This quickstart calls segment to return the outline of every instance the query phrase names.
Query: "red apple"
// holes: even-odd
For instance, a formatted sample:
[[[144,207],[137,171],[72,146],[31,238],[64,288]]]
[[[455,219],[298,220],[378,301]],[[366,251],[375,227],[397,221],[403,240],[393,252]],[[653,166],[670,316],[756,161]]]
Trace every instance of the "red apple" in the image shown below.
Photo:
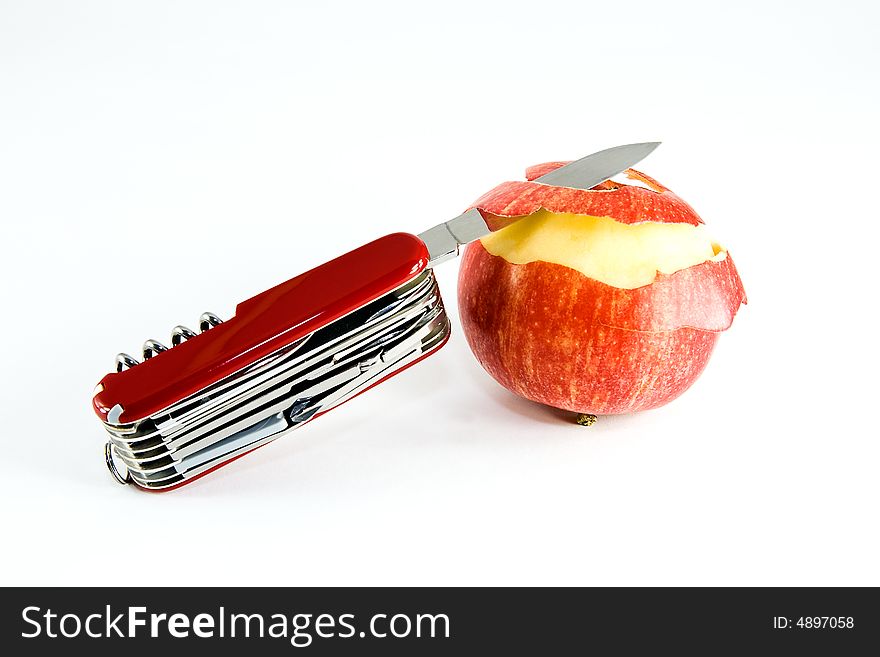
[[[459,274],[459,312],[467,342],[485,370],[503,386],[524,398],[583,414],[615,414],[656,408],[671,401],[690,387],[706,366],[720,332],[728,328],[741,303],[746,302],[744,289],[729,253],[709,238],[702,220],[688,204],[652,178],[630,169],[626,174],[630,184],[609,181],[591,190],[574,190],[529,181],[565,163],[559,162],[529,168],[526,181],[502,183],[474,203],[490,222],[516,216],[527,217],[466,247]]]

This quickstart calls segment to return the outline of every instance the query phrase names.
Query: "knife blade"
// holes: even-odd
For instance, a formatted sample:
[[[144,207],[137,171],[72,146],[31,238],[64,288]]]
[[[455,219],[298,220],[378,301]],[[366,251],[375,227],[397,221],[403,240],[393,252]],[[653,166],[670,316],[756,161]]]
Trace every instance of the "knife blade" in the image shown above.
[[[628,169],[643,159],[659,146],[661,142],[646,142],[612,147],[571,162],[532,181],[543,184],[580,189],[589,189]],[[472,208],[458,217],[433,227],[418,235],[428,248],[430,258],[428,266],[432,267],[457,256],[461,247],[492,232],[478,209]]]

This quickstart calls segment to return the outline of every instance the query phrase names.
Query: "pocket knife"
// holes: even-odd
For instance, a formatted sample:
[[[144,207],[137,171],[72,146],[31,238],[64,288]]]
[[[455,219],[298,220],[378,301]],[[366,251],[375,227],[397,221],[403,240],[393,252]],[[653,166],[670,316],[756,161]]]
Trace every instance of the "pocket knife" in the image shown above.
[[[310,421],[439,350],[449,338],[450,327],[432,267],[457,255],[460,247],[506,226],[522,217],[497,217],[473,208],[420,234],[394,233],[369,243],[238,304],[234,316],[225,322],[210,312],[200,315],[198,332],[179,325],[172,330],[170,348],[153,339],[144,342],[141,362],[123,352],[116,357],[116,368],[97,384],[92,406],[110,436],[105,446],[105,462],[117,481],[149,490],[170,490],[192,481]],[[537,183],[588,190],[639,162],[659,145],[653,142],[620,146],[589,155],[535,179]]]

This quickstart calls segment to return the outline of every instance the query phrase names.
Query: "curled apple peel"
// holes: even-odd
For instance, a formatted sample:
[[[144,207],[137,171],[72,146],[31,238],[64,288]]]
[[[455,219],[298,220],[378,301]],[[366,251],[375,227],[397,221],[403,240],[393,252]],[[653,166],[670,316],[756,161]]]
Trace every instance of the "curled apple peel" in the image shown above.
[[[666,187],[647,175],[629,168],[623,175],[648,187],[609,180],[589,190],[550,186],[532,180],[566,164],[564,161],[532,166],[527,171],[528,180],[503,182],[479,198],[472,206],[494,215],[505,217],[526,216],[542,209],[555,213],[566,213],[593,216],[609,216],[624,224],[646,222],[702,224],[702,220],[690,206]]]
[[[610,181],[590,190],[576,190],[527,181],[505,182],[481,197],[474,205],[490,217],[528,216],[466,248],[459,273],[459,308],[463,329],[471,349],[487,371],[507,389],[532,400],[584,414],[610,414],[643,410],[667,403],[689,388],[706,366],[720,331],[727,330],[746,295],[730,254],[709,236],[701,219],[692,208],[658,181],[631,169],[626,176],[638,184]],[[555,162],[529,168],[526,178],[533,179],[565,163]]]

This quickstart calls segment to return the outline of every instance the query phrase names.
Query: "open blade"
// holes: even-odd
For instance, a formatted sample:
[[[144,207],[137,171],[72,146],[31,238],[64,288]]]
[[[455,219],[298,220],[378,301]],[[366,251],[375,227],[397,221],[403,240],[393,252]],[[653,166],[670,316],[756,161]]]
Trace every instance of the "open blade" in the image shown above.
[[[659,146],[660,142],[646,142],[613,147],[587,156],[552,171],[538,178],[534,182],[557,186],[581,189],[589,189],[628,169],[643,159]]]
[[[619,146],[603,150],[567,164],[534,180],[543,184],[580,189],[589,189],[628,169],[643,159],[659,146],[660,142],[646,142]],[[474,208],[453,219],[433,227],[418,235],[428,248],[430,258],[428,267],[430,267],[457,256],[459,252],[459,247],[485,236],[492,232],[478,209]]]

